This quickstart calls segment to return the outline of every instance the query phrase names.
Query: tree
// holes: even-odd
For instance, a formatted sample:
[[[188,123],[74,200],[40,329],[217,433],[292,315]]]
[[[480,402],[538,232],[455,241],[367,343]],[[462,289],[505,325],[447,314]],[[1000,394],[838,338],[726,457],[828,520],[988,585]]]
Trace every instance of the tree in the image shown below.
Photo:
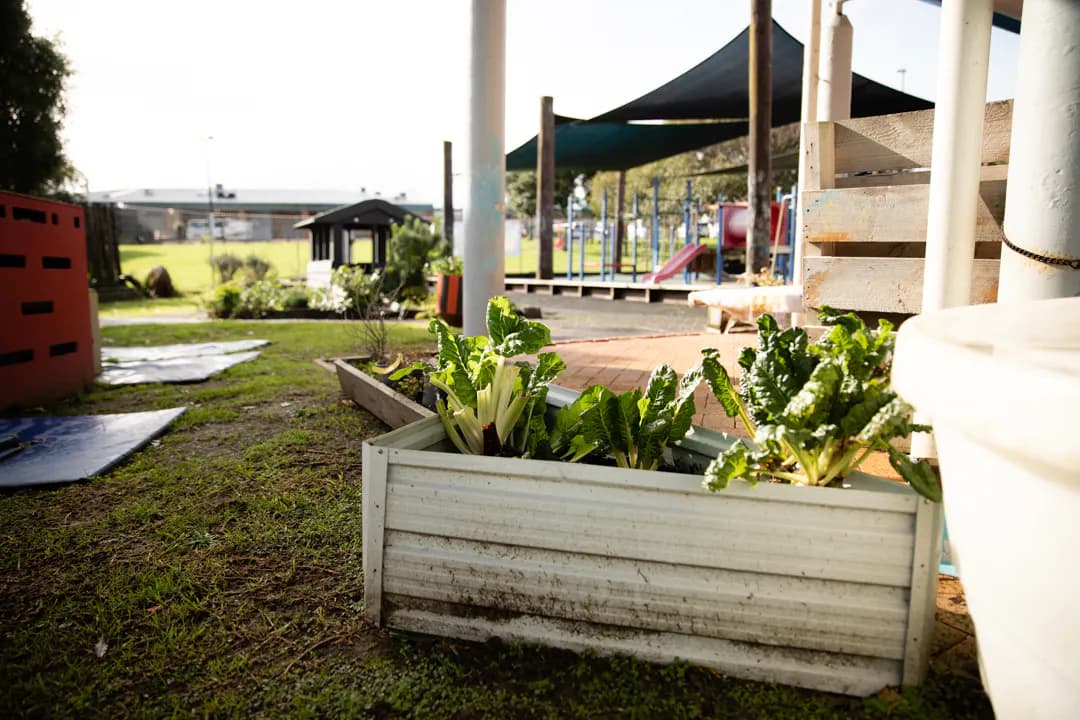
[[[64,154],[60,132],[65,112],[64,95],[65,80],[70,74],[69,62],[52,41],[31,34],[31,21],[24,0],[0,0],[0,189],[30,194],[55,194],[64,182],[72,177],[74,171]]]
[[[537,176],[535,171],[519,171],[507,173],[506,186],[509,207],[518,217],[526,219],[534,218],[536,214],[536,192]],[[573,190],[577,172],[556,167],[554,190],[554,211],[556,215],[565,213],[565,202],[567,197]]]

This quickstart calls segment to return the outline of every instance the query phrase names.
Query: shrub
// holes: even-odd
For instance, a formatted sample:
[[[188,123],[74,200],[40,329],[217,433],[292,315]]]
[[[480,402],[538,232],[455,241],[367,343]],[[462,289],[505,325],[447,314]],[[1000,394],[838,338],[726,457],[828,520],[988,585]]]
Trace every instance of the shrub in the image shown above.
[[[283,292],[279,282],[272,280],[261,280],[241,289],[237,314],[259,318],[263,317],[270,311],[282,309],[282,302]]]
[[[450,255],[433,259],[428,265],[427,272],[430,274],[459,275],[463,275],[463,262],[461,257]]]
[[[282,287],[281,292],[281,302],[282,308],[287,310],[298,309],[304,309],[309,307],[310,293],[306,287],[301,285]]]
[[[236,256],[229,253],[215,255],[211,258],[210,263],[217,272],[222,283],[228,283],[239,269],[244,265],[241,259]]]
[[[229,318],[235,316],[240,304],[241,288],[233,283],[228,282],[217,287],[208,303],[208,310],[211,316],[219,318]]]
[[[268,261],[254,254],[250,254],[244,260],[243,265],[246,270],[250,271],[254,281],[260,281],[266,279],[267,275],[273,267]]]
[[[445,245],[427,224],[416,218],[411,218],[402,224],[392,226],[389,248],[389,255],[382,286],[384,293],[396,300],[410,299],[417,300],[424,298],[428,294],[425,269],[430,260],[446,255]]]

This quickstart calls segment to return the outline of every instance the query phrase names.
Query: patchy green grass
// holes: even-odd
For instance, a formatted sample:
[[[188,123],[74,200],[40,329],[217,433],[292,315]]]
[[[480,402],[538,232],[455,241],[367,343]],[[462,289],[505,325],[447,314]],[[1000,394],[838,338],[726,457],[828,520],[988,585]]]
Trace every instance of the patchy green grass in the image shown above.
[[[151,268],[160,264],[169,271],[173,284],[180,292],[196,294],[209,290],[213,284],[214,277],[210,263],[211,247],[208,242],[189,241],[152,244],[122,245],[119,248],[122,271],[142,282]],[[226,242],[216,241],[213,245],[213,255],[232,254],[243,259],[252,253],[270,262],[280,278],[302,278],[306,271],[306,265],[310,256],[310,243],[306,240],[280,240],[276,241],[241,242]]]
[[[990,717],[989,706],[976,680],[933,673],[922,688],[860,700],[736,680],[686,665],[656,666],[621,657],[606,659],[528,647],[471,644],[381,632],[362,624],[360,445],[385,429],[367,412],[340,401],[336,379],[310,362],[312,357],[347,353],[357,348],[347,323],[216,323],[105,328],[105,339],[111,344],[155,344],[264,337],[273,341],[260,358],[202,384],[95,389],[46,409],[54,414],[101,413],[189,405],[190,411],[164,435],[113,472],[84,484],[0,494],[0,716],[59,718],[259,717],[562,718],[913,718]],[[395,326],[398,347],[417,350],[431,343],[421,326]]]

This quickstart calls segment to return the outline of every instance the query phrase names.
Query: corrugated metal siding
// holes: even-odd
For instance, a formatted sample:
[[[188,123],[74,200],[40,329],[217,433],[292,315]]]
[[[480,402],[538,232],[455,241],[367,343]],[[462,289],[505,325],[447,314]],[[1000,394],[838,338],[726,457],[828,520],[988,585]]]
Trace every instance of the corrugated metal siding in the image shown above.
[[[766,501],[702,492],[659,492],[616,486],[583,486],[560,479],[524,478],[409,467],[402,454],[391,456],[387,497],[387,528],[463,539],[653,561],[847,581],[861,581],[903,587],[910,583],[914,518],[913,514]]]
[[[864,694],[900,681],[907,629],[915,518],[915,500],[902,495],[840,490],[846,508],[808,502],[798,489],[770,487],[716,494],[695,490],[685,477],[660,478],[667,489],[644,487],[641,472],[609,469],[606,481],[584,480],[586,470],[561,464],[474,458],[395,449],[389,451],[382,585],[387,624],[404,629],[478,639],[492,635],[567,647],[631,653],[650,660],[689,659],[741,677],[768,679],[830,691]],[[522,477],[522,469],[547,471],[547,476]]]

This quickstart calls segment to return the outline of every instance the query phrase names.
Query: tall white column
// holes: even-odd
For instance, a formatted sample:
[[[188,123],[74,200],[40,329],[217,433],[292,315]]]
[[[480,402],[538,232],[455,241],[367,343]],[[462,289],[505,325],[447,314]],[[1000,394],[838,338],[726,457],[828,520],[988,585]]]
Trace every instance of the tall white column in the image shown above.
[[[821,121],[832,121],[851,118],[851,89],[853,33],[852,25],[842,10],[843,0],[831,0],[827,20],[822,22],[822,28],[817,103],[817,119]]]
[[[970,304],[974,254],[975,230],[981,168],[982,142],[993,9],[993,0],[952,0],[942,3],[935,106],[922,303],[922,312]],[[932,434],[916,434],[912,440],[912,454],[916,457],[937,457]],[[916,422],[926,422],[927,418],[916,414]]]
[[[922,299],[922,312],[970,304],[973,267],[976,217],[979,195],[982,144],[993,6],[992,0],[953,0],[942,4],[928,211],[925,264]]]
[[[463,306],[464,333],[468,335],[486,334],[485,314],[488,299],[504,292],[505,243],[504,238],[505,192],[504,131],[505,121],[505,33],[506,11],[505,0],[471,0],[470,100],[467,203],[464,209],[464,249]]]
[[[1075,0],[1028,0],[1024,3],[1013,116],[1004,225],[1004,234],[1012,244],[1042,256],[1074,259],[1080,257],[1080,3]],[[998,301],[1080,296],[1080,269],[1043,263],[1002,247]]]
[[[802,89],[801,124],[817,121],[817,101],[821,8],[822,0],[809,0],[810,18],[808,31],[804,48]],[[803,280],[802,260],[805,250],[805,242],[802,227],[803,210],[802,195],[808,168],[808,159],[804,132],[800,131],[799,158],[796,216],[797,231],[795,237],[793,264],[793,284],[801,287]]]

